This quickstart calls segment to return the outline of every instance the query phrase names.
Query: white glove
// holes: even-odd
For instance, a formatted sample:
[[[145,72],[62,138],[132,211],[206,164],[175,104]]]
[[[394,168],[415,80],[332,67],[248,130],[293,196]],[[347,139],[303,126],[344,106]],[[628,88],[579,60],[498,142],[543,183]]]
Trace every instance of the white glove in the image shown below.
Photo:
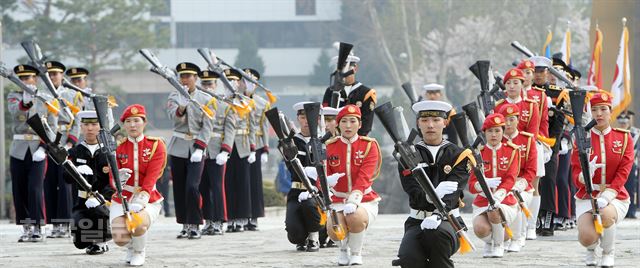
[[[204,151],[201,149],[196,149],[192,154],[190,158],[190,162],[201,162],[203,157]]]
[[[253,163],[256,161],[256,154],[255,152],[251,152],[247,159],[248,163],[252,164]]]
[[[46,152],[44,148],[43,147],[39,147],[33,154],[32,156],[32,160],[35,162],[39,162],[43,161],[46,157]]]
[[[458,182],[454,181],[441,181],[437,186],[435,190],[436,194],[437,194],[438,198],[442,199],[445,195],[450,194],[456,191],[458,187]]]
[[[437,229],[441,222],[441,220],[438,215],[431,215],[433,216],[426,217],[422,222],[420,225],[421,229],[425,230],[426,229],[430,230]]]
[[[561,141],[560,147],[559,154],[564,155],[568,153],[570,148],[569,143],[569,142],[566,138],[562,138]]]
[[[528,186],[528,182],[523,178],[518,178],[515,184],[514,185],[513,190],[520,192],[524,191],[527,187]]]
[[[312,166],[306,166],[308,167],[304,167],[304,169],[305,175],[311,179],[316,180],[318,178],[318,174],[316,168]]]
[[[607,201],[608,200],[602,197],[600,197],[596,199],[598,207],[598,208],[602,209],[606,207],[607,207],[609,202]]]
[[[93,197],[89,197],[85,202],[85,206],[88,208],[94,208],[100,205],[100,202],[95,198]]]
[[[28,104],[32,102],[33,100],[33,96],[29,93],[25,91],[23,92],[23,96],[22,100],[23,104]]]
[[[129,207],[130,211],[135,212],[135,213],[139,212],[144,209],[144,205],[142,204],[136,203],[132,203],[128,205],[130,206]]]
[[[189,103],[189,99],[182,95],[183,94],[178,94],[176,100],[177,104],[182,107],[186,107]],[[185,85],[184,89],[188,91],[188,89]]]
[[[83,175],[94,175],[93,171],[89,166],[85,165],[81,165],[76,168],[79,173]]]
[[[229,153],[225,151],[222,151],[217,155],[215,159],[216,159],[216,164],[220,165],[224,165],[227,162]]]
[[[301,202],[302,202],[310,198],[311,196],[311,194],[307,191],[303,191],[305,192],[301,192],[298,197],[298,201]]]
[[[597,168],[601,168],[604,167],[604,164],[600,163],[601,164],[596,163],[598,159],[598,156],[595,156],[589,163],[589,170],[590,178],[593,179],[595,172]]]
[[[501,189],[493,193],[493,197],[496,204],[497,205],[501,204],[504,199],[505,198],[507,194],[506,191],[505,191]]]
[[[345,173],[334,173],[334,174],[327,176],[327,182],[329,187],[334,187],[337,183],[339,179],[345,175]]]
[[[345,205],[343,211],[344,214],[346,215],[354,213],[357,209],[357,205],[356,204],[348,203],[346,204]]]
[[[121,168],[123,169],[119,169],[119,172],[118,170],[121,185],[125,185],[128,180],[131,176],[132,170],[131,170],[127,168]]]
[[[266,164],[268,161],[268,154],[266,153],[262,153],[261,156],[261,162],[262,164]]]
[[[488,187],[491,188],[496,188],[500,185],[502,177],[496,177],[494,178],[487,178],[485,179]]]

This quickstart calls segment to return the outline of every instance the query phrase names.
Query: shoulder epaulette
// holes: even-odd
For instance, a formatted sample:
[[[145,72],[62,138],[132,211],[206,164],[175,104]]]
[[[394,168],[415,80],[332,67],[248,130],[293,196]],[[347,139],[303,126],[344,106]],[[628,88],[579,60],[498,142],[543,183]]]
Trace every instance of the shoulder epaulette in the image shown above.
[[[331,138],[325,142],[325,145],[328,145],[336,142],[339,138],[339,136],[338,136]]]
[[[618,128],[613,128],[613,130],[614,130],[626,133],[630,133],[630,130],[626,129]]]
[[[548,88],[552,90],[561,90],[561,88],[555,85],[548,85]]]
[[[520,131],[521,134],[525,136],[532,137],[533,137],[533,134],[528,132],[522,131]]]
[[[507,141],[506,144],[507,145],[513,149],[515,150],[519,148],[519,147],[510,141]]]
[[[534,103],[538,103],[538,101],[528,98],[526,98],[522,99],[526,102]]]
[[[506,99],[502,99],[500,100],[499,100],[495,102],[495,106],[502,104],[505,100]]]
[[[544,88],[536,86],[532,86],[532,89],[539,91],[543,91],[544,93],[545,89]]]
[[[127,141],[127,139],[123,139],[118,141],[117,142],[116,148],[118,146],[119,146]]]
[[[376,139],[371,137],[365,136],[360,136],[360,139],[371,142],[376,142]]]

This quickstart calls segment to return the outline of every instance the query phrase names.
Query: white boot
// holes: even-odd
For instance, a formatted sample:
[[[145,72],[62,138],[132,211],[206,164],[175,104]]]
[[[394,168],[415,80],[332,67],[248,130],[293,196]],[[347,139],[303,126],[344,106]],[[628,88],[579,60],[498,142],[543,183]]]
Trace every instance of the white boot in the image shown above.
[[[529,208],[531,212],[532,216],[528,219],[527,224],[527,232],[526,239],[529,240],[535,240],[537,239],[536,230],[536,223],[538,218],[541,198],[540,196],[535,196],[535,194],[532,198]]]
[[[616,226],[615,224],[607,228],[605,228],[601,237],[600,242],[601,240],[600,246],[603,250],[602,254],[601,267],[614,267],[614,249],[616,230]]]
[[[363,231],[359,233],[349,233],[349,239],[348,244],[351,251],[351,255],[349,263],[351,265],[362,265],[363,263],[361,253],[363,243],[365,235],[365,231]]]
[[[614,250],[613,250],[609,252],[603,252],[600,266],[604,268],[614,267]]]
[[[350,258],[350,254],[348,245],[347,240],[348,242],[349,237],[348,237],[343,240],[338,242],[339,244],[340,251],[339,252],[338,261],[338,265],[341,266],[345,266],[349,265]]]
[[[597,242],[587,247],[587,251],[585,255],[584,261],[586,266],[596,266],[597,262],[597,256],[595,252],[595,248],[596,248],[598,243]]]
[[[486,243],[485,241],[485,244],[483,252],[483,258],[491,258],[492,256],[493,250],[493,246],[491,242]]]
[[[507,252],[519,252],[521,249],[521,244],[520,239],[522,236],[522,231],[525,227],[523,223],[523,221],[525,217],[523,213],[518,213],[518,215],[515,220],[512,224],[511,227],[513,231],[513,236],[509,244],[504,246],[507,248]]]
[[[145,260],[145,251],[146,237],[146,233],[141,236],[136,237],[132,237],[131,246],[133,253],[132,251],[132,256],[130,260],[130,266],[141,266],[144,264]]]
[[[126,245],[127,249],[127,253],[125,257],[125,261],[128,265],[131,261],[131,259],[134,251],[133,250],[131,246],[131,241]]]
[[[504,227],[500,224],[491,224],[492,228],[492,235],[491,235],[493,242],[493,248],[492,252],[491,257],[496,258],[502,258],[504,255],[504,231],[505,233]]]

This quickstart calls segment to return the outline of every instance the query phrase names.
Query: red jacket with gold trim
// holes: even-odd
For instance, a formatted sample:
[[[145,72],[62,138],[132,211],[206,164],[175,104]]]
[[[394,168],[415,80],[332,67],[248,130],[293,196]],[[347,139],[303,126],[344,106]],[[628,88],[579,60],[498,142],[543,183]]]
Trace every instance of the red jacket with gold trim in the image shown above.
[[[509,141],[517,146],[518,146],[520,155],[519,161],[520,165],[518,173],[517,178],[524,178],[527,182],[527,186],[525,191],[531,191],[534,189],[532,185],[533,180],[536,176],[537,170],[537,151],[535,138],[531,133],[520,131],[518,131],[517,135],[512,138],[506,136],[503,138],[503,142]]]
[[[515,183],[519,168],[519,151],[517,146],[511,143],[502,143],[492,150],[488,145],[481,149],[481,153],[484,169],[485,178],[502,177],[501,182],[493,192],[504,191],[507,193],[506,197],[503,199],[502,204],[511,205],[516,205],[516,198],[510,193]],[[488,207],[488,201],[483,195],[476,176],[472,173],[469,180],[469,189],[472,194],[477,194],[473,202],[474,205],[480,207]]]
[[[528,132],[537,135],[539,131],[540,117],[538,107],[538,103],[529,99],[525,98],[515,104],[519,107],[520,111],[519,121],[518,126],[518,130]],[[497,101],[494,110],[495,112],[499,112],[502,108],[502,106],[508,102],[505,98],[501,100]]]

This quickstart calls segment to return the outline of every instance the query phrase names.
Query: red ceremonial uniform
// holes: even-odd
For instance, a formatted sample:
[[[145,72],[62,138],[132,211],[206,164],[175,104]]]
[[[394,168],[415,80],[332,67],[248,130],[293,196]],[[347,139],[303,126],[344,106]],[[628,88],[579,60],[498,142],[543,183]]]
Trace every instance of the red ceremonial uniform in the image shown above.
[[[519,158],[517,146],[510,143],[500,143],[497,147],[492,149],[488,144],[481,151],[481,155],[484,165],[484,172],[485,178],[502,177],[501,182],[495,190],[494,192],[502,189],[508,193],[501,204],[510,205],[516,204],[516,200],[511,192],[517,178],[519,169]],[[477,194],[473,202],[474,205],[480,207],[488,207],[488,200],[483,196],[479,186],[475,186],[478,182],[477,178],[472,172],[469,181],[469,189],[472,194]]]
[[[515,104],[519,107],[520,112],[518,128],[519,131],[523,131],[537,135],[539,131],[539,126],[540,118],[539,114],[538,105],[535,101],[525,98]],[[501,100],[497,101],[495,106],[494,111],[497,112],[501,110],[505,104],[509,103],[506,98]]]
[[[633,141],[628,130],[616,129],[610,127],[601,132],[594,128],[590,131],[591,141],[591,154],[588,156],[590,161],[597,156],[597,163],[605,164],[604,168],[597,168],[594,174],[592,181],[594,185],[599,185],[600,189],[606,191],[614,191],[615,199],[625,200],[630,197],[624,186],[629,176],[634,160],[634,156]],[[578,189],[576,197],[580,199],[586,199],[586,191],[584,183],[581,179],[582,171],[579,160],[577,147],[574,142],[573,151],[571,157],[571,167],[573,180]],[[597,198],[600,191],[594,189],[592,196]]]
[[[352,191],[360,191],[363,195],[362,202],[368,202],[381,199],[378,195],[371,187],[375,178],[379,175],[381,164],[381,158],[379,146],[375,139],[364,136],[355,135],[350,141],[343,137],[339,136],[327,141],[326,153],[327,157],[327,174],[342,173],[347,174],[338,180],[337,184],[333,187],[334,193],[332,197],[332,202],[343,203]]]
[[[539,120],[537,123],[539,126],[539,130],[538,134],[548,137],[548,129],[549,125],[548,118],[548,105],[547,96],[544,88],[540,88],[533,85],[530,89],[526,90],[526,95],[522,94],[521,95],[522,98],[527,98],[536,102],[537,102],[539,110]],[[528,69],[535,73],[535,64],[533,61],[525,59],[518,64],[517,68],[524,71]]]
[[[520,155],[519,162],[519,171],[517,177],[519,178],[523,178],[529,183],[524,191],[531,191],[534,189],[532,185],[532,180],[536,177],[537,165],[537,149],[535,143],[535,139],[531,133],[518,131],[513,136],[509,137],[505,136],[502,142],[510,142],[517,146],[519,150]]]

